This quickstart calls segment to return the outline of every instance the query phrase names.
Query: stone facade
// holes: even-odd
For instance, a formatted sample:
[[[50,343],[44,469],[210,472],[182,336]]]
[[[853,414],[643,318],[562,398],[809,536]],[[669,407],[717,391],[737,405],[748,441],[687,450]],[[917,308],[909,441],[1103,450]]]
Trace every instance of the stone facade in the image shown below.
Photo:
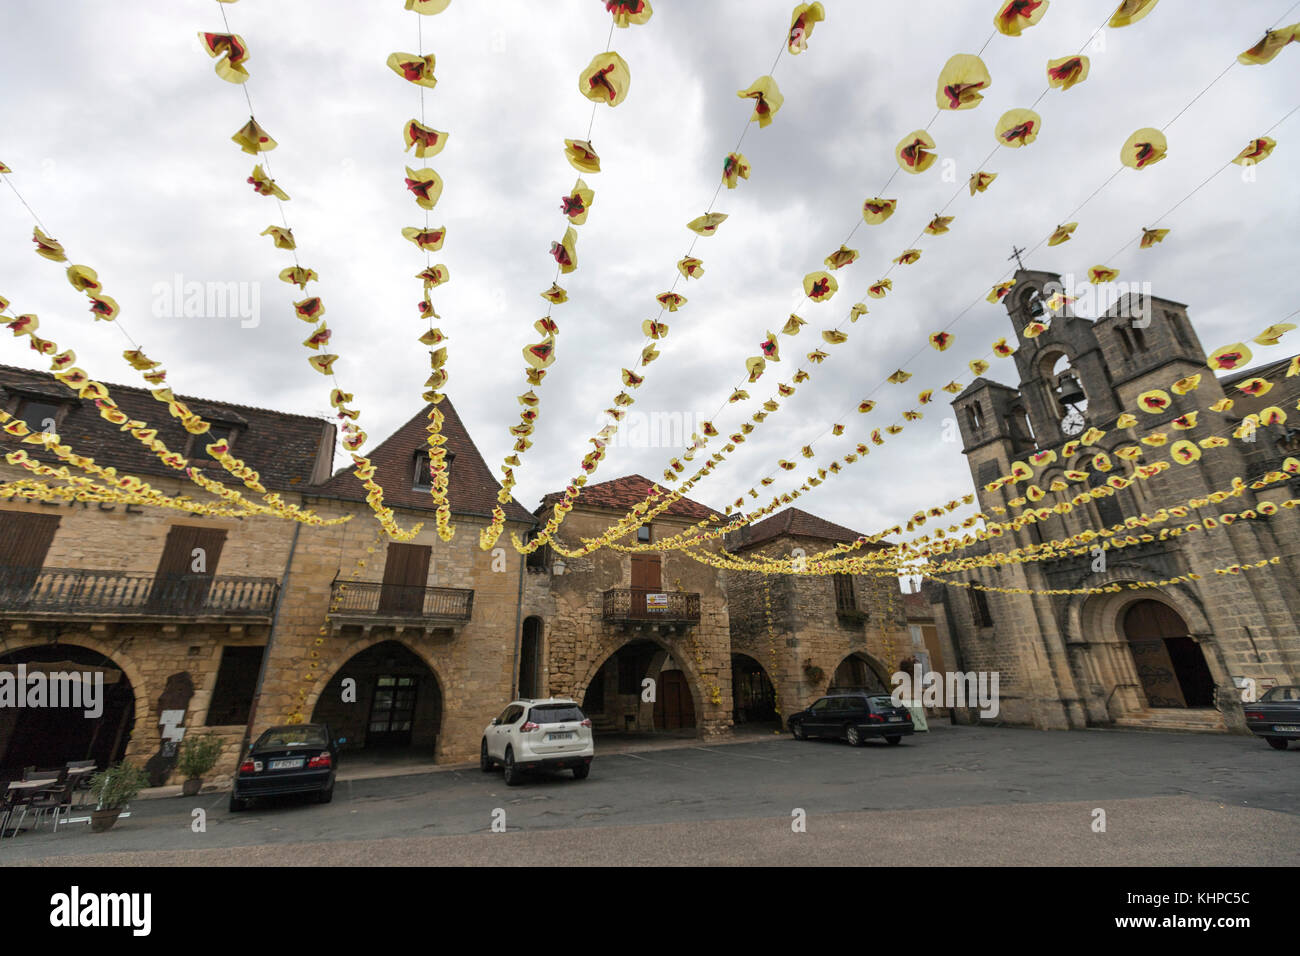
[[[965,669],[1000,672],[1001,720],[1048,729],[1142,721],[1177,726],[1179,718],[1167,706],[1151,707],[1152,675],[1136,664],[1126,617],[1138,602],[1151,601],[1175,612],[1213,677],[1215,706],[1197,726],[1245,732],[1239,688],[1242,681],[1293,682],[1300,676],[1299,593],[1294,584],[1300,565],[1300,515],[1287,508],[1268,518],[1170,537],[1165,529],[1298,496],[1300,478],[1256,492],[1246,488],[1219,504],[1192,510],[1190,517],[1145,529],[1133,519],[1231,486],[1233,478],[1255,479],[1300,450],[1300,431],[1277,425],[1260,427],[1253,440],[1207,451],[1193,467],[1174,463],[1166,472],[1036,525],[983,542],[969,553],[1006,554],[1012,549],[1122,522],[1147,539],[1104,554],[1104,565],[1090,555],[1033,563],[1009,563],[959,577],[985,586],[1036,590],[1096,587],[1198,574],[1194,582],[1092,595],[1007,594],[949,589],[936,604]],[[1020,381],[1016,389],[980,378],[953,401],[981,510],[989,515],[1025,490],[1011,484],[990,493],[985,486],[1040,449],[1062,447],[1068,410],[1059,399],[1070,385],[1067,363],[1087,402],[1071,433],[1093,426],[1108,432],[1101,441],[1036,473],[1032,482],[1045,489],[1067,469],[1090,470],[1091,456],[1105,451],[1123,475],[1130,470],[1113,452],[1157,431],[1197,441],[1209,435],[1230,436],[1245,414],[1267,404],[1293,409],[1300,394],[1300,379],[1284,377],[1288,360],[1216,380],[1184,305],[1158,298],[1120,302],[1094,322],[1065,311],[1037,338],[1023,331],[1054,274],[1022,270],[1005,304],[1020,342],[1014,357]],[[1275,382],[1266,401],[1245,398],[1232,384],[1257,373]],[[1138,411],[1137,396],[1156,387],[1168,392],[1173,402],[1160,415]],[[1280,565],[1233,575],[1214,574],[1214,569],[1278,557]],[[1200,373],[1200,387],[1181,396],[1169,391],[1172,382]],[[1191,431],[1170,430],[1173,418],[1198,412],[1199,426]],[[1143,446],[1142,463],[1167,459],[1167,449]],[[1126,410],[1140,419],[1135,428],[1118,430],[1115,419]],[[1209,410],[1225,394],[1238,402],[1227,415]],[[1069,492],[1047,499],[1040,507],[1075,495],[1088,486],[1072,485]]]

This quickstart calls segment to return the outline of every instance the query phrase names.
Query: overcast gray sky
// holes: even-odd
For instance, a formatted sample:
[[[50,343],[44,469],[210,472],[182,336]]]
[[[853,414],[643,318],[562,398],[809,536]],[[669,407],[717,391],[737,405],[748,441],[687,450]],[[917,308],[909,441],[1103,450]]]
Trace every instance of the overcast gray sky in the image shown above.
[[[416,308],[424,259],[399,233],[425,220],[404,185],[403,124],[418,113],[418,91],[384,66],[391,51],[416,51],[418,19],[439,80],[425,100],[427,123],[452,135],[444,153],[427,161],[446,183],[430,222],[448,227],[442,261],[452,279],[433,293],[450,349],[448,393],[494,471],[509,448],[523,382],[520,348],[531,341],[555,267],[547,248],[565,232],[558,202],[574,183],[562,139],[584,137],[592,108],[577,90],[577,75],[605,46],[610,21],[600,0],[457,0],[440,16],[419,18],[397,0],[246,0],[223,7],[251,50],[249,90],[260,122],[281,145],[269,156],[304,263],[319,272],[341,385],[353,392],[372,445],[420,409],[427,362]],[[219,79],[195,34],[222,29],[216,2],[5,0],[0,17],[0,162],[73,261],[96,267],[132,335],[168,368],[176,392],[324,416],[328,382],[308,367],[291,302],[301,294],[275,277],[291,260],[259,233],[279,215],[244,182],[255,162],[229,140],[248,117],[243,90]],[[1054,0],[1041,23],[1018,38],[995,35],[982,53],[993,83],[978,108],[939,116],[930,129],[953,174],[897,175],[885,195],[900,202],[889,222],[857,229],[858,262],[836,273],[841,289],[832,302],[799,308],[809,325],[751,392],[761,402],[801,364],[814,378],[693,496],[719,509],[836,420],[849,430],[816,446],[826,464],[913,404],[919,389],[972,378],[964,363],[1012,331],[1002,308],[981,302],[954,327],[955,346],[915,361],[908,385],[881,387],[871,416],[846,411],[1006,271],[1011,245],[1034,246],[1116,169],[1120,146],[1137,127],[1161,127],[1280,17],[1296,18],[1291,0],[1165,0],[1140,24],[1103,33],[1086,82],[1041,99],[1041,136],[1022,150],[1000,150],[986,168],[1000,176],[985,194],[956,196],[950,233],[920,239],[921,261],[893,271],[894,288],[820,367],[797,361],[837,324],[995,145],[994,127],[1004,110],[1029,106],[1044,89],[1046,60],[1075,53],[1112,12],[1116,0]],[[774,73],[786,102],[768,129],[750,128],[742,147],[753,173],[714,207],[731,218],[695,248],[707,275],[677,288],[688,298],[637,396],[635,411],[711,415],[743,375],[743,362],[803,299],[801,282],[860,222],[860,207],[895,171],[894,144],[934,116],[936,77],[951,54],[978,52],[990,33],[997,2],[831,2],[801,56],[782,56]],[[527,507],[571,478],[652,316],[693,236],[684,224],[704,211],[752,105],[735,94],[769,70],[786,34],[792,3],[656,0],[649,24],[613,33],[633,78],[626,102],[598,110],[592,134],[604,171],[585,177],[596,198],[578,241],[579,270],[562,280],[571,300],[555,309],[559,355],[541,389],[541,417],[515,493]],[[1296,308],[1287,276],[1295,261],[1294,219],[1300,198],[1300,113],[1274,131],[1279,147],[1247,183],[1233,166],[1162,223],[1173,232],[1156,248],[1109,256],[1297,104],[1300,45],[1264,66],[1235,66],[1168,129],[1169,158],[1142,173],[1127,170],[1080,212],[1074,241],[1029,256],[1028,267],[1081,275],[1100,262],[1188,307],[1207,349],[1252,335]],[[941,440],[947,404],[935,402],[922,420],[799,504],[856,530],[872,532],[972,488],[959,445]],[[42,319],[41,333],[78,352],[79,364],[99,380],[134,383],[117,332],[91,320],[61,269],[32,253],[30,217],[8,189],[0,189],[0,294]],[[257,284],[261,319],[156,317],[156,288],[181,280]],[[616,447],[596,476],[660,475],[673,448]],[[34,352],[6,336],[0,362],[44,369]],[[714,420],[727,433],[754,409],[731,408]],[[1013,382],[1011,360],[996,361],[988,377]],[[1296,349],[1256,350],[1261,364]]]

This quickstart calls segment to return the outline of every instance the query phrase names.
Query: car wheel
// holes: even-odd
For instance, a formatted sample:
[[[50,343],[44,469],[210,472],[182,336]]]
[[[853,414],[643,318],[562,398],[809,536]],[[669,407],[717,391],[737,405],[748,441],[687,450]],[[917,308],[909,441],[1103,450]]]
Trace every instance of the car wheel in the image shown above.
[[[797,740],[807,740],[802,723],[798,722],[794,722],[789,726],[793,737]]]
[[[332,800],[334,786],[331,782],[331,785],[326,789],[319,792],[317,796],[317,802],[323,804],[329,804]]]
[[[517,786],[521,781],[521,772],[516,765],[511,747],[506,748],[503,767],[504,771],[504,781],[507,786]]]
[[[1287,738],[1274,737],[1265,738],[1271,747],[1278,750],[1286,750],[1289,742]]]
[[[902,739],[901,735],[892,735],[884,737],[888,744],[892,746],[900,744]]]
[[[486,773],[491,771],[493,767],[493,762],[488,753],[488,749],[485,737],[481,742],[480,757],[480,768],[482,772]]]
[[[590,765],[585,763],[574,767],[573,770],[573,775],[575,779],[580,780],[586,779],[589,775],[590,771]]]
[[[232,794],[229,801],[229,811],[233,813],[243,811],[247,806],[247,800],[236,797]]]
[[[861,746],[862,740],[858,728],[850,724],[846,729],[846,739],[849,745],[854,747]]]

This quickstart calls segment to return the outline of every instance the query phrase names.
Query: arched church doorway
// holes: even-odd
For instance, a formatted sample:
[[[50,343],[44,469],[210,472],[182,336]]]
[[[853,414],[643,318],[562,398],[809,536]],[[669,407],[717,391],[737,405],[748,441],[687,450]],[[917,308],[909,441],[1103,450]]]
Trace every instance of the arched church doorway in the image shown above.
[[[1195,708],[1212,707],[1214,698],[1214,680],[1199,645],[1193,640],[1183,619],[1174,609],[1159,601],[1144,599],[1133,604],[1123,614],[1122,625],[1148,705],[1153,708]]]

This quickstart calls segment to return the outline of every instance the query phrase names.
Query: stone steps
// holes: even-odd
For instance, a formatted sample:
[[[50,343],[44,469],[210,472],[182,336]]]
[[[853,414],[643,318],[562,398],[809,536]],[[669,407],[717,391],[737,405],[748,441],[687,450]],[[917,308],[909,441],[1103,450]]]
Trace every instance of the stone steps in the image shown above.
[[[1226,733],[1227,727],[1222,716],[1217,710],[1210,708],[1186,709],[1171,709],[1145,709],[1136,713],[1116,718],[1112,726],[1120,728],[1203,733],[1209,732]]]

